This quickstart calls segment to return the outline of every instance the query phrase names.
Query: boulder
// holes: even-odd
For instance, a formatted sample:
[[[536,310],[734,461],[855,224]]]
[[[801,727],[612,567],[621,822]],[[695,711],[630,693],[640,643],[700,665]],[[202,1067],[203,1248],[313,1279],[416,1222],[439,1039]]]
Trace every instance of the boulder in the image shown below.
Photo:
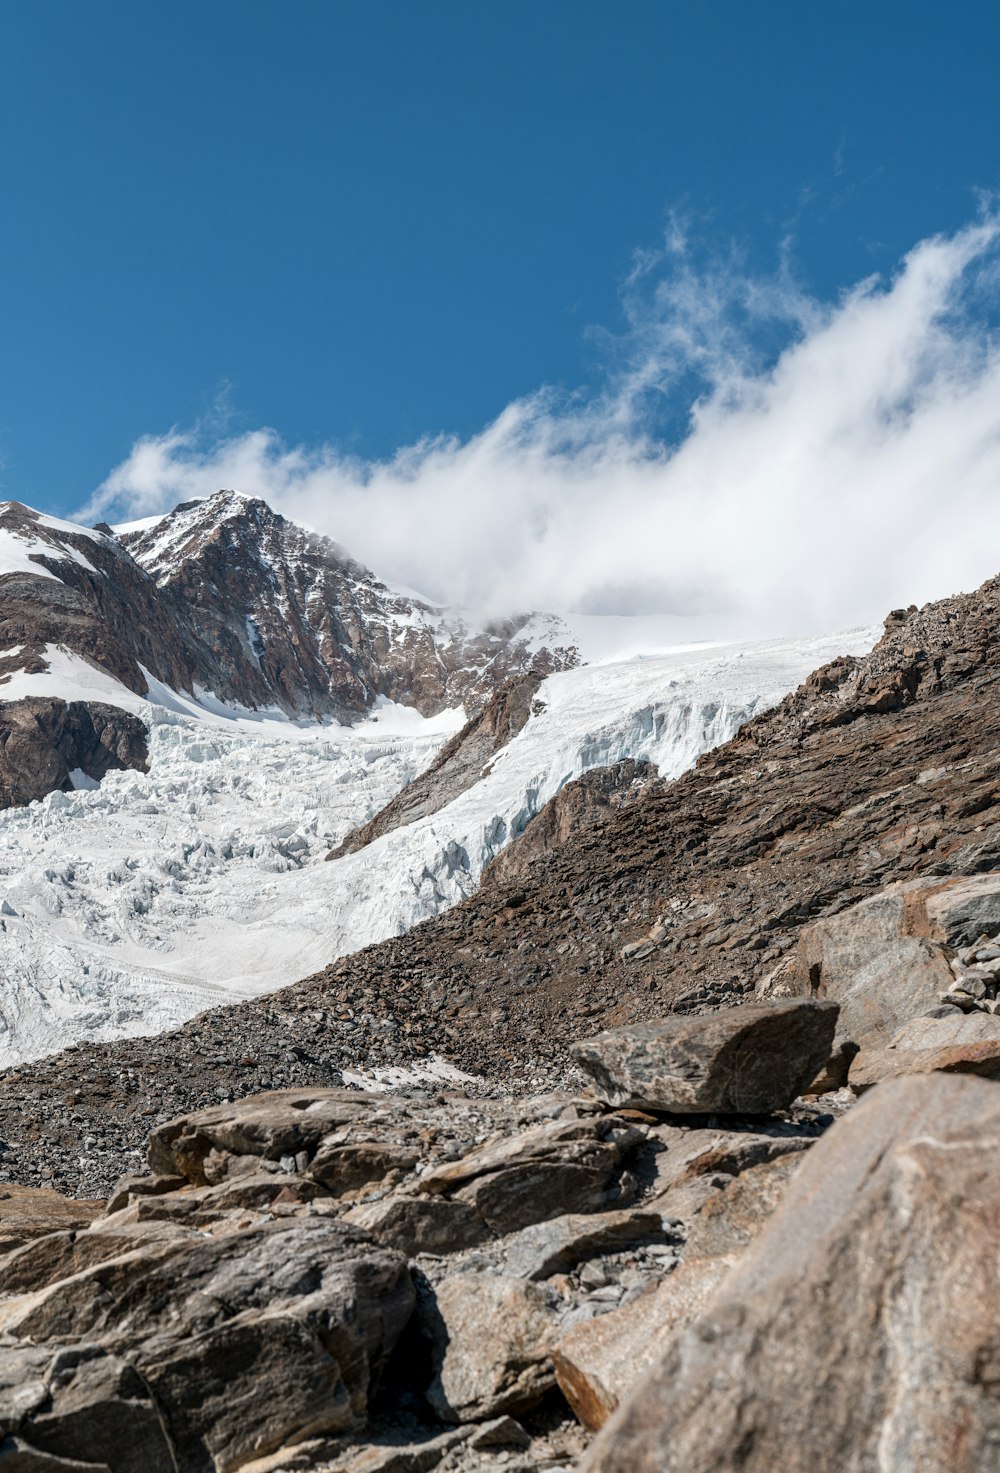
[[[512,1137],[500,1137],[456,1161],[433,1168],[418,1179],[421,1193],[448,1196],[450,1200],[470,1206],[493,1234],[506,1234],[562,1212],[596,1210],[634,1192],[636,1184],[621,1181],[621,1169],[627,1158],[645,1141],[645,1131],[634,1124],[612,1114],[575,1119],[546,1121]]]
[[[1000,1438],[1000,1403],[996,1398],[1000,1288],[996,1270],[1000,1191],[1000,1090],[986,1081],[937,1075],[896,1080],[867,1096],[826,1134],[796,1172],[776,1214],[745,1252],[697,1321],[668,1340],[655,1364],[605,1427],[582,1466],[589,1473],[703,1473],[737,1467],[747,1473],[866,1473],[872,1469],[938,1469],[968,1473],[994,1466]]]
[[[596,1254],[617,1251],[640,1244],[668,1241],[671,1235],[660,1213],[652,1206],[638,1206],[613,1212],[593,1214],[565,1214],[528,1227],[507,1239],[504,1245],[504,1263],[507,1273],[532,1281],[539,1281],[565,1271]]]
[[[368,1398],[411,1313],[415,1293],[404,1260],[351,1227],[321,1217],[292,1216],[243,1229],[226,1222],[216,1236],[171,1222],[98,1224],[88,1231],[28,1245],[7,1260],[6,1285],[22,1288],[0,1304],[0,1430],[15,1434],[33,1448],[109,1461],[115,1473],[233,1469],[287,1443],[320,1433],[351,1431],[365,1422]],[[48,1362],[40,1376],[47,1395],[26,1408],[17,1364],[28,1348]],[[133,1464],[117,1449],[132,1436],[136,1449],[150,1449]],[[174,1453],[153,1452],[165,1436]]]
[[[647,1142],[651,1155],[646,1178],[650,1196],[655,1199],[677,1187],[704,1177],[720,1178],[724,1184],[744,1171],[777,1158],[808,1149],[821,1132],[813,1119],[758,1121],[741,1129],[732,1121],[732,1129],[709,1128],[700,1124],[684,1125],[661,1123],[650,1129]]]
[[[601,1427],[659,1356],[665,1343],[697,1316],[735,1261],[731,1256],[682,1263],[670,1276],[628,1305],[574,1326],[556,1344],[552,1353],[558,1384],[581,1424],[592,1430]]]
[[[71,1199],[49,1189],[3,1184],[0,1188],[0,1255],[29,1241],[62,1229],[81,1229],[86,1227],[103,1211],[103,1202]]]
[[[508,1275],[469,1272],[447,1276],[425,1295],[420,1307],[421,1322],[434,1347],[435,1375],[426,1393],[429,1403],[443,1420],[453,1422],[480,1421],[506,1413],[515,1414],[532,1409],[556,1383],[550,1354],[557,1335],[557,1324],[547,1293],[536,1285]]]
[[[728,1186],[709,1197],[688,1226],[684,1250],[685,1264],[700,1259],[734,1256],[757,1236],[783,1199],[789,1182],[801,1163],[801,1154],[779,1157],[748,1169]]]
[[[954,1012],[944,1017],[917,1017],[899,1030],[885,1049],[864,1049],[853,1058],[847,1082],[855,1094],[861,1094],[879,1082],[904,1075],[936,1072],[967,1073],[989,1078],[1000,1078],[1000,1018],[981,1012],[966,1014]]]
[[[786,999],[721,1010],[705,1016],[678,1016],[606,1032],[573,1047],[572,1056],[593,1081],[599,1096],[615,1106],[629,1105],[671,1113],[765,1114],[788,1107],[816,1075],[830,1054],[838,1011],[837,1004],[825,1000]]]
[[[1000,874],[991,873],[969,877],[929,878],[894,885],[834,916],[817,921],[801,932],[792,984],[801,995],[832,999],[841,1005],[837,1041],[851,1041],[865,1049],[885,1047],[901,1025],[930,1010],[955,982],[950,953],[986,933],[1000,932]]]
[[[622,1308],[577,1325],[559,1340],[553,1353],[558,1382],[578,1418],[591,1429],[601,1426],[654,1362],[666,1343],[699,1315],[744,1248],[760,1232],[781,1201],[800,1158],[796,1153],[751,1166],[724,1188],[713,1191],[692,1218],[683,1249],[684,1260],[671,1275]]]

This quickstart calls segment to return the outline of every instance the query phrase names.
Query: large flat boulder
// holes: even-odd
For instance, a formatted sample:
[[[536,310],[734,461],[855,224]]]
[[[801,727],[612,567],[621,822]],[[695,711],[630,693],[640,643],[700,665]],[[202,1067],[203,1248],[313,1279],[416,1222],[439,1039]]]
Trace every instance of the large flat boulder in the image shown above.
[[[968,1473],[994,1466],[1000,1439],[1000,1403],[996,1397],[1000,1287],[996,1270],[1000,1216],[1000,1089],[983,1080],[936,1075],[896,1080],[874,1091],[830,1130],[794,1174],[781,1207],[717,1290],[704,1313],[664,1347],[658,1361],[604,1429],[582,1466],[590,1473],[712,1473],[737,1467],[744,1473],[867,1473],[871,1470],[928,1468]]]
[[[591,1079],[600,1097],[616,1107],[630,1106],[677,1114],[767,1114],[787,1107],[811,1081],[830,1055],[838,1011],[837,1005],[827,1000],[787,999],[722,1010],[705,1016],[680,1016],[606,1032],[572,1047],[573,1058]]]
[[[877,1083],[904,1075],[935,1072],[966,1073],[993,1079],[1000,1077],[1000,1017],[982,1012],[964,1013],[952,1010],[945,1016],[915,1018],[899,1030],[886,1048],[861,1050],[851,1062],[847,1083],[856,1094],[861,1094]]]
[[[5,1184],[0,1186],[0,1255],[36,1238],[61,1230],[85,1229],[102,1211],[104,1203],[68,1198],[50,1189]]]

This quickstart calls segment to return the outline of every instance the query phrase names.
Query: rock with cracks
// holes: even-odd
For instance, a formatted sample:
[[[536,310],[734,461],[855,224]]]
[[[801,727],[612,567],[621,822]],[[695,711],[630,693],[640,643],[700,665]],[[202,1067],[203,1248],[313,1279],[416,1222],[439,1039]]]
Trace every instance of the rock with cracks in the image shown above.
[[[616,1106],[637,1106],[670,1113],[764,1114],[787,1107],[813,1079],[830,1054],[838,1011],[835,1002],[791,999],[729,1009],[701,1017],[676,1017],[606,1032],[573,1047],[575,1060],[590,1077],[600,1097]]]
[[[937,1469],[969,1473],[995,1466],[1000,1437],[1000,1404],[996,1392],[1000,1345],[1000,1286],[996,1266],[997,1224],[1000,1219],[1000,1091],[982,1080],[937,1075],[896,1081],[877,1088],[823,1138],[791,1182],[783,1204],[696,1321],[666,1346],[658,1363],[605,1428],[583,1466],[589,1473],[707,1473],[739,1467],[745,1473],[867,1473],[874,1469]]]

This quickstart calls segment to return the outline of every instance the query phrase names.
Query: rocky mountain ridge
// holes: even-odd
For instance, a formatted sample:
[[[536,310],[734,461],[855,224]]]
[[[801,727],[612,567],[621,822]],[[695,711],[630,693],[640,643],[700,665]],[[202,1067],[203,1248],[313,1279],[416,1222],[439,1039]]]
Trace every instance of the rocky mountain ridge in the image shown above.
[[[509,677],[533,671],[543,674],[577,664],[578,654],[565,627],[554,616],[532,615],[478,624],[470,614],[438,607],[387,587],[336,544],[277,515],[262,501],[223,491],[205,501],[186,503],[151,525],[115,533],[108,527],[89,529],[42,515],[14,501],[0,505],[0,797],[24,802],[68,783],[71,769],[93,776],[84,747],[55,773],[57,749],[39,734],[36,761],[28,759],[23,733],[31,727],[13,709],[29,697],[66,701],[80,698],[76,686],[97,684],[107,706],[149,695],[151,681],[172,692],[253,711],[265,709],[296,720],[357,720],[385,700],[411,706],[426,717],[464,704],[473,712]],[[105,766],[143,760],[125,723],[105,746]],[[21,730],[19,763],[3,759],[14,725]]]

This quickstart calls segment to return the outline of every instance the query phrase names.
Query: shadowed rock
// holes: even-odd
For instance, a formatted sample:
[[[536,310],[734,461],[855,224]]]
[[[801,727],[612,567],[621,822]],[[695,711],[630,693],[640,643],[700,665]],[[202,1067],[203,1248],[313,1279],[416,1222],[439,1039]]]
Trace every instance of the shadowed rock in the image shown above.
[[[813,1079],[830,1054],[838,1010],[837,1004],[826,1001],[789,1000],[720,1011],[705,1017],[676,1017],[604,1033],[572,1047],[573,1058],[591,1078],[600,1096],[615,1106],[633,1105],[671,1113],[767,1113],[787,1107]]]

